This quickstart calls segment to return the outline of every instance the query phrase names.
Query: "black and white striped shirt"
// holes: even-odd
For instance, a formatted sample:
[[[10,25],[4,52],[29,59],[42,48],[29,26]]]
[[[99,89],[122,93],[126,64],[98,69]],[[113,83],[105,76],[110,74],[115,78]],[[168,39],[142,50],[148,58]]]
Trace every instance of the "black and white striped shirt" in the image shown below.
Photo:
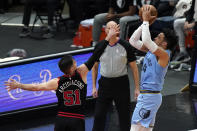
[[[100,62],[100,74],[105,77],[111,78],[114,77],[118,77],[126,75],[128,72],[127,68],[127,64],[136,60],[136,56],[134,54],[132,47],[129,43],[130,42],[125,41],[120,39],[119,41],[112,46],[108,45],[105,50],[103,54],[101,56],[99,60]],[[100,45],[102,42],[106,42],[105,40],[103,41],[101,41]]]

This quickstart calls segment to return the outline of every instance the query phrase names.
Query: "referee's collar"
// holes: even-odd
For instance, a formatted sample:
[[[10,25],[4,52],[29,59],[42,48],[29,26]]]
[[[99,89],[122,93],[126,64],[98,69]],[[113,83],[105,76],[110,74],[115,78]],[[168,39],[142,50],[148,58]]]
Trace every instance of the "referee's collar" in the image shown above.
[[[115,46],[119,43],[120,39],[120,37],[115,44],[111,45],[109,44],[110,47],[114,47]]]

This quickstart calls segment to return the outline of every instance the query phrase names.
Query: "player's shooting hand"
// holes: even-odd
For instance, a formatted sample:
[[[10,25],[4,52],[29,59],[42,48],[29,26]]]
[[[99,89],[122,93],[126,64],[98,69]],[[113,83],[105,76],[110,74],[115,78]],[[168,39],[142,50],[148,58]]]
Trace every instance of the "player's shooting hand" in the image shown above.
[[[151,6],[149,5],[145,5],[144,7],[143,5],[142,11],[142,15],[143,21],[148,21],[149,22],[155,19],[157,17],[155,16],[151,16]],[[150,24],[152,24],[151,22]]]
[[[96,88],[97,87],[93,88],[92,93],[93,98],[99,97],[98,96],[98,92]]]
[[[5,85],[7,90],[10,91],[16,89],[20,87],[20,83],[13,79],[11,79],[8,81],[3,82],[6,83],[3,85]]]

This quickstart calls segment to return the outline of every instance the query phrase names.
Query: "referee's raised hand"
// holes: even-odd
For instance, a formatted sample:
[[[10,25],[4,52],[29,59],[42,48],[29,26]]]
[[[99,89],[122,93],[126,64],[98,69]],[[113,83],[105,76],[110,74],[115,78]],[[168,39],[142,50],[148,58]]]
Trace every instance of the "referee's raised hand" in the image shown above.
[[[106,29],[106,33],[107,35],[105,40],[109,41],[110,39],[111,38],[115,36],[118,36],[120,32],[120,28],[118,24],[114,23],[113,24],[109,26],[107,25]]]

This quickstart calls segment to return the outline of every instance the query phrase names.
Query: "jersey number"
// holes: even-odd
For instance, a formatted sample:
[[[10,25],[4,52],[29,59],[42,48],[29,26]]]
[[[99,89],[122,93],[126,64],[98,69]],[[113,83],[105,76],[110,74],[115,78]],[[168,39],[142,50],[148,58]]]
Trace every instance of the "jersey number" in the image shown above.
[[[77,89],[73,92],[73,90],[69,90],[64,92],[64,101],[65,99],[64,103],[65,105],[70,106],[77,105],[81,105],[80,95],[80,91],[81,90]]]
[[[147,66],[145,63],[142,68],[143,71],[146,72]]]

